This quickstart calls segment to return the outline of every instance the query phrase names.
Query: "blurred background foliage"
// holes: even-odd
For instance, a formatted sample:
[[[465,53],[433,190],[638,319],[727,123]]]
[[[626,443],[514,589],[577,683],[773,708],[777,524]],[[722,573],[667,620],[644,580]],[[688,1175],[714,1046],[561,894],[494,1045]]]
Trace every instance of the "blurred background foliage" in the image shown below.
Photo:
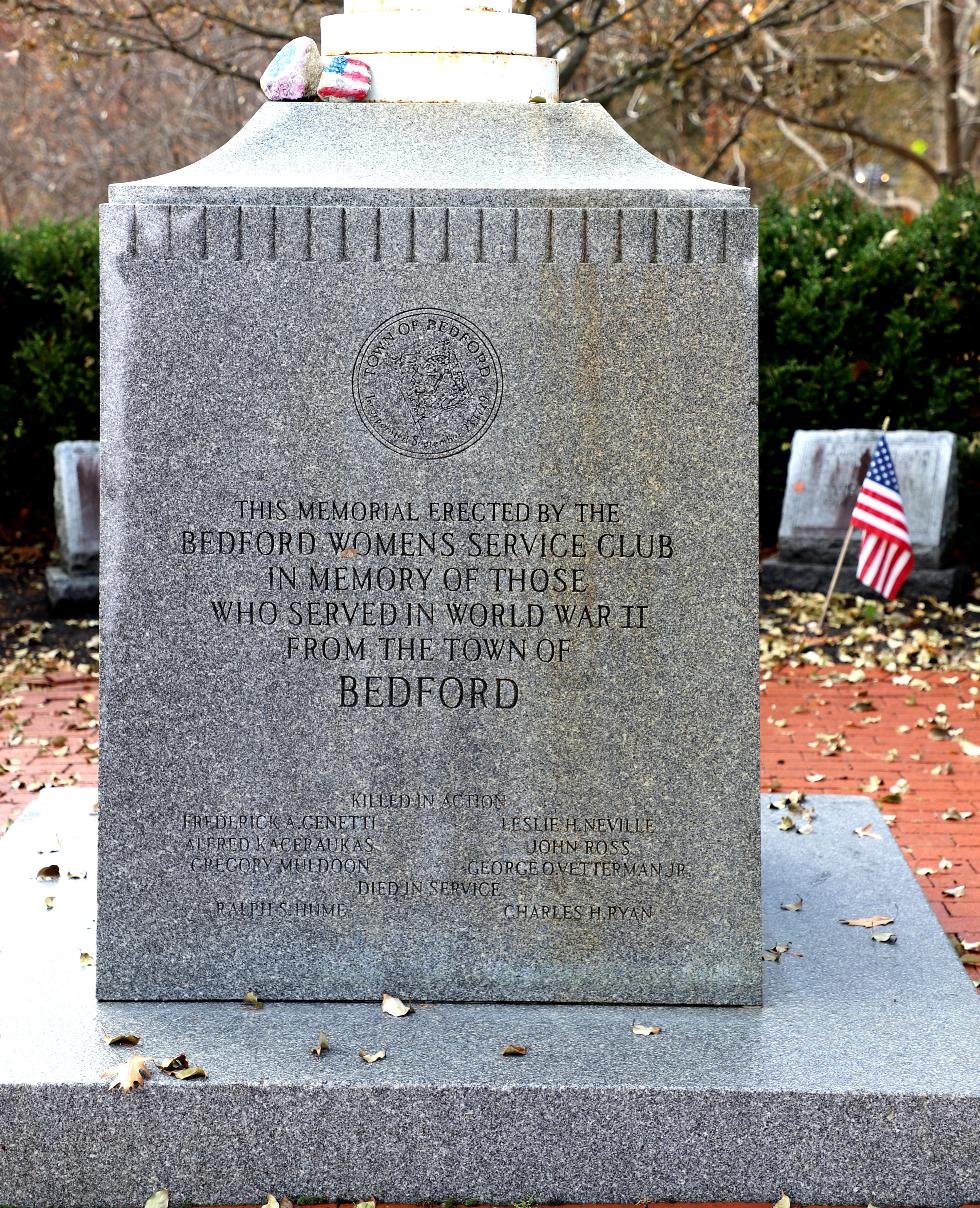
[[[970,180],[941,193],[932,207],[909,220],[884,213],[838,185],[811,195],[795,206],[776,194],[765,201],[760,214],[760,440],[763,544],[776,541],[790,439],[796,428],[874,427],[888,414],[893,428],[948,429],[961,439],[961,518],[977,515],[980,496],[980,192]],[[97,228],[93,218],[59,223],[46,222],[0,233],[0,514],[12,522],[43,525],[50,512],[51,448],[56,440],[98,436],[98,295]],[[964,526],[976,558],[980,536]]]

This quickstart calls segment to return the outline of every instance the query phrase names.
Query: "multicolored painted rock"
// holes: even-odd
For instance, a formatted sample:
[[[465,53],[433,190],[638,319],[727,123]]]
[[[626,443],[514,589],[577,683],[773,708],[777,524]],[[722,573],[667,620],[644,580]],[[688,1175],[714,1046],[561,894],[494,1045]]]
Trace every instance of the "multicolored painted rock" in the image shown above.
[[[322,99],[329,99],[333,98],[360,101],[366,98],[371,86],[371,70],[368,64],[361,60],[343,55],[339,55],[323,60],[322,73],[316,94]]]
[[[271,101],[295,101],[315,99],[322,68],[322,61],[317,43],[311,38],[304,36],[291,40],[275,56],[261,77],[260,85],[265,96]]]

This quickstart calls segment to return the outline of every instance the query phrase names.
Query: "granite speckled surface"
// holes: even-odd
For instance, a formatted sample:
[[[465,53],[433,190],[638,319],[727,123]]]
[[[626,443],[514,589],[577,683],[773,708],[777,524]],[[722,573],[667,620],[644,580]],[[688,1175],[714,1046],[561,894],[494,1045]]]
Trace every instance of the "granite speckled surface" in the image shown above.
[[[79,951],[92,951],[95,904],[95,820],[87,790],[48,790],[0,843],[0,910],[20,923],[0,936],[0,1202],[30,1208],[138,1207],[156,1187],[169,1186],[172,1203],[261,1203],[268,1191],[333,1200],[444,1201],[633,1202],[649,1200],[774,1202],[784,1188],[796,1202],[952,1206],[980,1200],[980,1078],[976,1061],[980,1016],[976,996],[879,814],[866,798],[811,797],[817,811],[810,836],[778,831],[778,814],[763,807],[765,946],[788,942],[801,956],[766,964],[764,1008],[437,1005],[400,1020],[382,1016],[378,1004],[270,1004],[256,1013],[236,1004],[95,1002],[93,969],[79,965]],[[143,1054],[185,1053],[208,1070],[207,1082],[179,1084],[160,1076],[129,1096],[109,1091],[98,1075],[125,1052],[104,1046],[102,1034],[123,1030],[139,1033]],[[866,930],[841,927],[838,918],[893,914],[897,945],[874,943]],[[53,860],[88,879],[37,883],[37,867]],[[329,1033],[332,1049],[319,1060],[307,1054],[321,1029]],[[497,1052],[508,1041],[529,1045],[527,1058],[504,1059]],[[664,1027],[657,1037],[632,1037],[633,1019]],[[355,1052],[384,1046],[387,1059],[366,1067]],[[869,821],[882,840],[859,839],[852,830]],[[800,897],[802,912],[784,912],[779,904]]]
[[[698,181],[654,160],[595,106],[315,106],[267,105],[225,149],[164,179],[114,187],[103,213],[103,615],[99,994],[106,999],[237,999],[245,975],[269,999],[351,1000],[391,992],[446,1001],[759,1002],[755,215],[744,191]]]

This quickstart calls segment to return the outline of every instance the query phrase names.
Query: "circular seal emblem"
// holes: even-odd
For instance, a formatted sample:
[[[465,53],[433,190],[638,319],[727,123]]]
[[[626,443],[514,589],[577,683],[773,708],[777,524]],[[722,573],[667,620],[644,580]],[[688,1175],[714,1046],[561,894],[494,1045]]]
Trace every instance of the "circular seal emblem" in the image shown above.
[[[426,459],[445,458],[470,447],[485,434],[496,416],[502,396],[503,379],[499,358],[488,338],[473,323],[451,312],[430,308],[403,311],[377,327],[363,343],[353,368],[353,400],[366,428],[385,446],[403,455]]]

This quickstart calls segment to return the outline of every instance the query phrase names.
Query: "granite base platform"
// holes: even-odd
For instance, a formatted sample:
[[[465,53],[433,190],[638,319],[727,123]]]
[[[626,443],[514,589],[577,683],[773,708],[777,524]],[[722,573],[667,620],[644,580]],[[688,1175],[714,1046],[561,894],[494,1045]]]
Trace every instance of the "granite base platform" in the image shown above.
[[[382,1015],[377,1004],[269,1004],[259,1012],[238,1004],[96,1003],[93,968],[80,962],[80,952],[94,953],[96,818],[85,790],[48,790],[0,844],[0,1204],[23,1206],[140,1205],[158,1187],[169,1187],[172,1203],[261,1203],[267,1193],[335,1199],[624,1202],[674,1200],[774,1201],[784,1188],[796,1203],[954,1206],[980,1200],[980,1003],[874,804],[862,798],[812,797],[817,812],[810,836],[778,830],[778,814],[763,807],[765,943],[792,945],[777,963],[767,962],[763,1008],[435,1006],[399,1020]],[[125,1095],[109,1089],[99,1074],[127,1054],[104,1043],[103,1033],[137,1032],[144,1055],[184,1054],[208,1071],[208,1080],[182,1083],[158,1074],[144,1088]],[[837,921],[877,913],[895,917],[896,944],[874,942],[869,932]],[[662,1025],[659,1036],[632,1036],[633,1020]],[[360,1048],[387,1051],[385,1060],[366,1066],[356,1055]],[[332,1046],[319,1060],[308,1052],[322,1029]],[[38,868],[58,862],[58,882],[36,880]],[[529,1047],[524,1058],[498,1055],[505,1042]],[[870,821],[878,838],[859,838],[853,830]],[[711,927],[711,900],[703,901],[705,927]],[[803,897],[799,913],[779,906]]]
[[[762,561],[760,571],[761,589],[765,592],[780,590],[813,591],[826,592],[833,574],[833,565],[799,562],[775,556]],[[910,598],[930,598],[947,602],[956,602],[964,598],[971,584],[971,573],[965,565],[943,568],[915,567],[903,585],[902,596]],[[856,565],[844,564],[836,590],[841,593],[868,595],[870,590],[860,583],[856,576]]]

